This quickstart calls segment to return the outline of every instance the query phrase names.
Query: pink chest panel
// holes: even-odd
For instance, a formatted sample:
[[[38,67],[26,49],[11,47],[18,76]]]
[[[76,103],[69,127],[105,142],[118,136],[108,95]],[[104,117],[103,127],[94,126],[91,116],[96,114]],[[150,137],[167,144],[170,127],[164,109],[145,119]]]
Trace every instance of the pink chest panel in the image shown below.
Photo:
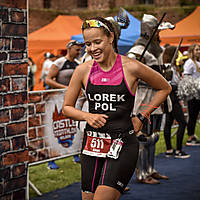
[[[91,74],[90,72],[90,77],[89,77],[92,84],[97,85],[119,85],[123,79],[123,71],[121,63],[121,58],[118,54],[116,61],[111,70],[106,72],[101,69],[99,65],[98,65],[95,61],[92,67]]]

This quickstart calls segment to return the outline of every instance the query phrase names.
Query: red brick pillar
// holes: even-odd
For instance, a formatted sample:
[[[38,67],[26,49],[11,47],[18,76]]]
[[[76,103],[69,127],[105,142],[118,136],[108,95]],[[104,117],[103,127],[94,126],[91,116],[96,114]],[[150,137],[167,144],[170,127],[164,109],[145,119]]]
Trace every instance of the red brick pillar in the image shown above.
[[[28,161],[27,128],[27,5],[26,0],[1,0],[0,3],[0,200],[26,200],[27,182]]]

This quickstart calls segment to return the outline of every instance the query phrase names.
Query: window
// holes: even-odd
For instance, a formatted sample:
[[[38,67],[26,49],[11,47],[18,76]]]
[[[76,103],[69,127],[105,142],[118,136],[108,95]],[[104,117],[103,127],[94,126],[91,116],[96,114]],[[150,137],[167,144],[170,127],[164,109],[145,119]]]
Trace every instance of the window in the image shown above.
[[[154,0],[140,0],[140,2],[139,0],[140,4],[153,4],[154,2]]]
[[[51,0],[43,0],[43,7],[46,8],[50,8],[51,6]]]
[[[88,0],[77,0],[77,7],[80,8],[87,8],[88,6]]]

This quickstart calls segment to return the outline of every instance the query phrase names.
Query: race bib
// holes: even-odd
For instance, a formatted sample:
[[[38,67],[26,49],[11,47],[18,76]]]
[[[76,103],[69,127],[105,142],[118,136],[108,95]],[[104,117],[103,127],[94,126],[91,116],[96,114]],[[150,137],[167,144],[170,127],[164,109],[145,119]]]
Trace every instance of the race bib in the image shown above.
[[[109,152],[111,144],[111,139],[110,135],[106,133],[102,133],[91,131],[87,131],[87,139],[86,144],[82,153],[87,155],[99,157],[106,157],[108,152]]]

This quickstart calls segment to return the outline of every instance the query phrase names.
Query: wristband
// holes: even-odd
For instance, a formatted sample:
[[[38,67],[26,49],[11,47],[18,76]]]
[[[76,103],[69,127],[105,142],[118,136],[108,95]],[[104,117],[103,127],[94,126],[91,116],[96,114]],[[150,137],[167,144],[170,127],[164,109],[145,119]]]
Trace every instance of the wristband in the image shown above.
[[[147,118],[143,115],[140,113],[139,113],[136,115],[139,120],[144,124],[146,122]]]

